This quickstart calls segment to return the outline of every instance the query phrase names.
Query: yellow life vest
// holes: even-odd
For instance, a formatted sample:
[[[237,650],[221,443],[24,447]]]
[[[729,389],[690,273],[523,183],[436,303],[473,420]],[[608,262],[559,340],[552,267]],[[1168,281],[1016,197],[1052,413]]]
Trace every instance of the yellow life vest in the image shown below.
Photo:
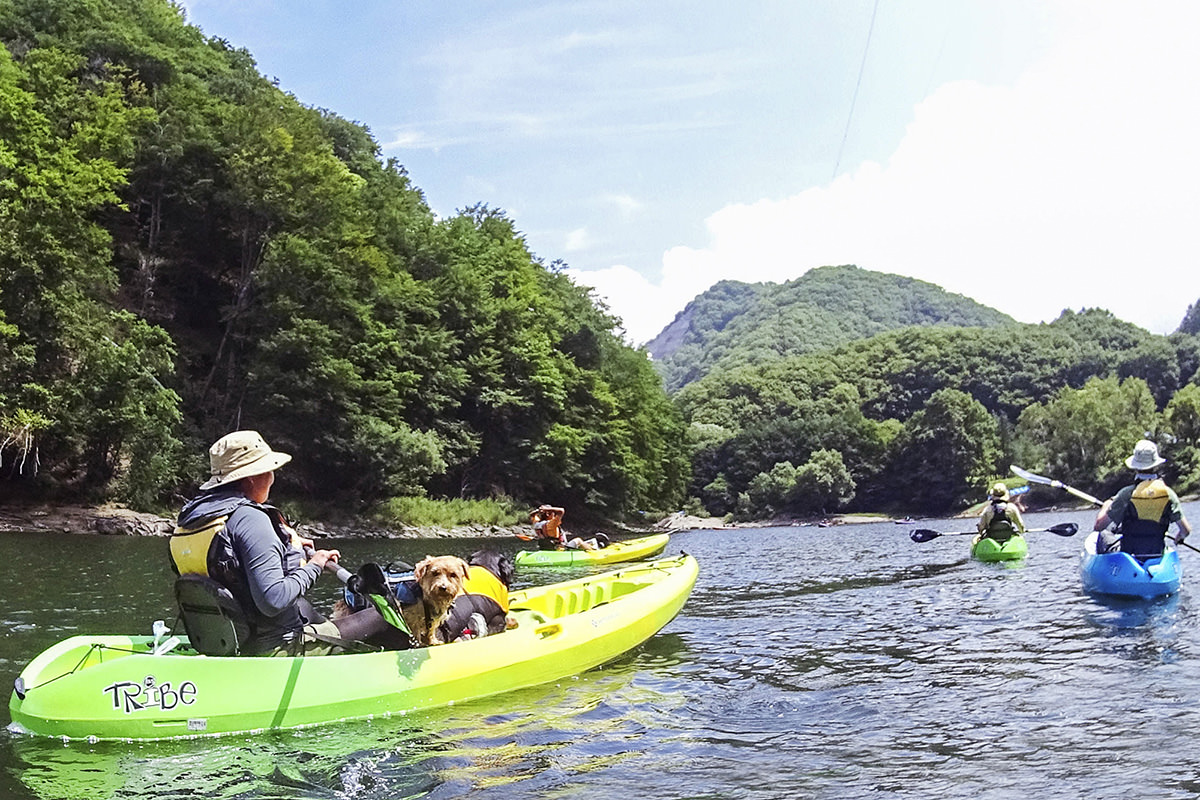
[[[172,565],[177,574],[198,574],[220,580],[222,576],[213,575],[211,569],[213,540],[224,531],[225,525],[232,513],[230,512],[190,528],[176,527],[170,538],[169,546]],[[277,535],[283,540],[289,540],[296,549],[304,550],[300,545],[299,536],[277,510],[274,514],[267,512],[276,530]],[[302,559],[301,564],[306,563],[306,559]]]
[[[1170,492],[1162,479],[1142,480],[1133,487],[1128,504],[1118,525],[1118,530],[1121,535],[1121,550],[1146,558],[1161,555],[1164,547],[1164,536],[1169,526]]]
[[[506,614],[509,609],[508,590],[504,585],[492,572],[481,566],[471,566],[468,573],[468,577],[463,586],[464,593],[471,594],[484,595],[495,601]]]
[[[197,574],[213,578],[209,571],[209,555],[213,539],[222,532],[229,515],[227,514],[213,519],[193,528],[185,528],[177,527],[170,538],[170,554],[173,567],[178,575]]]
[[[1160,479],[1142,481],[1136,485],[1131,496],[1131,503],[1136,513],[1138,519],[1153,521],[1157,523],[1162,522],[1167,507],[1170,500],[1169,491],[1164,481]]]

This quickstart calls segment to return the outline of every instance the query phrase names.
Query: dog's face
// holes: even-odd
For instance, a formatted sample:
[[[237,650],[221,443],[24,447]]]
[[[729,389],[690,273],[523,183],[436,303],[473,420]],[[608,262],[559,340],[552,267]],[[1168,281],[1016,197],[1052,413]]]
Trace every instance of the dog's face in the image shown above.
[[[473,566],[480,566],[487,570],[497,577],[506,588],[510,588],[515,574],[515,568],[511,559],[507,556],[494,551],[485,549],[477,551],[471,555],[469,563]]]
[[[440,605],[447,605],[462,592],[463,583],[467,578],[469,566],[463,559],[453,556],[428,556],[417,564],[414,570],[414,576],[421,588],[424,597]]]

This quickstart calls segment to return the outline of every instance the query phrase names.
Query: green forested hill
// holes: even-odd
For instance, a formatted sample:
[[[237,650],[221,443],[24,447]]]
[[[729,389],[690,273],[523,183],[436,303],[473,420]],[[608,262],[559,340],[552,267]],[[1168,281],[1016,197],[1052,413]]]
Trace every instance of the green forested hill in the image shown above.
[[[781,512],[812,514],[840,510],[940,513],[960,509],[983,497],[987,486],[1017,462],[1103,493],[1124,479],[1122,462],[1133,442],[1147,434],[1157,439],[1172,462],[1168,473],[1184,490],[1200,489],[1200,339],[1194,306],[1172,337],[1155,336],[1102,310],[1066,311],[1051,324],[1023,325],[994,310],[921,281],[844,266],[818,268],[784,285],[722,282],[698,297],[647,347],[689,426],[692,466],[691,494],[710,513],[759,518]]]
[[[149,507],[191,490],[207,471],[206,444],[232,429],[254,428],[296,460],[279,474],[281,493],[358,508],[396,496],[507,497],[614,512],[674,506],[682,498],[688,467],[682,423],[646,356],[622,343],[616,323],[558,268],[535,257],[504,213],[479,205],[439,221],[399,163],[384,160],[369,131],[328,111],[306,108],[258,72],[251,54],[187,25],[180,7],[163,0],[5,0],[0,12],[0,498],[118,499]]]
[[[676,400],[689,424],[693,451],[693,491],[712,512],[761,516],[764,509],[816,512],[843,509],[939,512],[961,508],[982,497],[989,482],[1008,473],[1008,464],[1018,463],[1100,492],[1115,487],[1125,476],[1122,462],[1135,441],[1147,434],[1159,439],[1170,462],[1168,473],[1185,491],[1200,487],[1200,339],[1187,333],[1155,336],[1098,309],[1065,313],[1053,323],[986,328],[912,327],[850,342],[839,347],[729,370],[717,370],[677,392]]]
[[[777,359],[825,349],[890,330],[919,325],[976,326],[985,327],[1012,323],[1012,318],[965,297],[950,293],[933,284],[907,277],[864,270],[854,266],[829,266],[811,270],[795,280],[780,284],[750,284],[724,280],[694,299],[646,348],[672,392],[714,371],[768,363]]]

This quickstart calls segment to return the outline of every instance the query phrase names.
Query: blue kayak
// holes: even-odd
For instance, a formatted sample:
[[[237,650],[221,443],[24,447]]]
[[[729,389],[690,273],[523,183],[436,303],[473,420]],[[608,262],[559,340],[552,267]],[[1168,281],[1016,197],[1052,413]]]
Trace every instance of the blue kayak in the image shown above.
[[[1142,562],[1123,552],[1096,554],[1097,533],[1093,532],[1086,538],[1081,558],[1081,575],[1084,589],[1089,592],[1147,599],[1169,595],[1177,591],[1180,585],[1182,569],[1178,553],[1173,549],[1167,549],[1161,557],[1148,559]]]

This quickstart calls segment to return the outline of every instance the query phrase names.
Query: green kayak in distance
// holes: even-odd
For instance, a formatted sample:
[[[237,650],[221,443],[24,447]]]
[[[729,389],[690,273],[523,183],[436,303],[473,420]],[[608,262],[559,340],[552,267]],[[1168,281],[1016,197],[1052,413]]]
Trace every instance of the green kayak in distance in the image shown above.
[[[988,562],[1011,561],[1023,559],[1028,553],[1028,546],[1024,537],[1018,534],[1014,534],[1002,543],[990,537],[978,536],[972,538],[971,555],[978,560]]]
[[[185,642],[166,653],[154,653],[152,636],[78,635],[57,643],[33,659],[18,676],[10,702],[11,733],[90,741],[166,739],[290,729],[354,719],[397,715],[493,695],[576,675],[620,656],[655,635],[677,615],[689,597],[699,571],[693,557],[683,554],[583,578],[517,591],[510,594],[510,611],[519,622],[515,629],[472,640],[419,649],[305,657],[202,656]]]
[[[568,566],[601,565],[632,561],[650,557],[662,552],[668,543],[669,535],[664,533],[629,540],[614,542],[605,547],[590,551],[578,549],[519,551],[514,559],[517,566]]]

